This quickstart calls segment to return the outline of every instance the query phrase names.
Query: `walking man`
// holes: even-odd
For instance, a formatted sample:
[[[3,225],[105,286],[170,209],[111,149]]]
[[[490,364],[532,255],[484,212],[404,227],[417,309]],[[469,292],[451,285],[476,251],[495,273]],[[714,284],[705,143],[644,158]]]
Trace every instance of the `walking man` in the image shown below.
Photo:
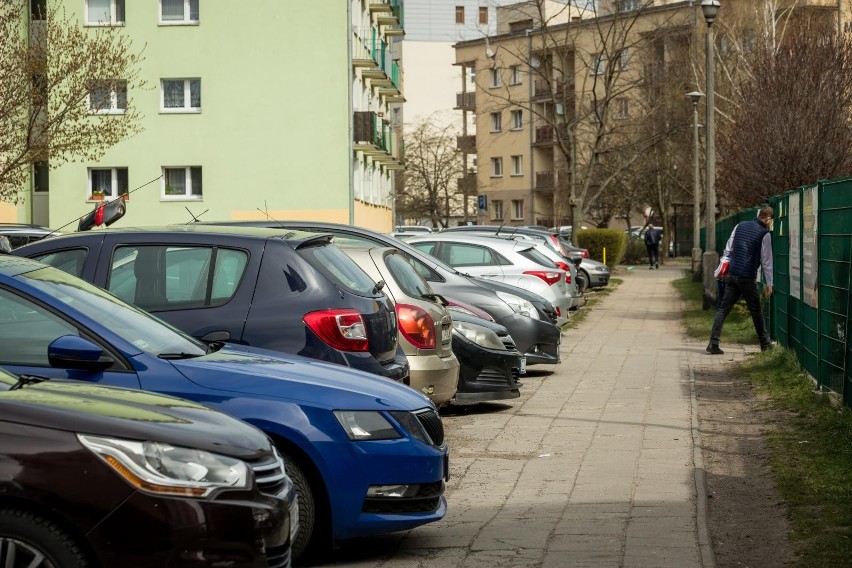
[[[646,247],[649,260],[649,269],[659,268],[659,246],[661,239],[660,232],[655,229],[653,225],[649,223],[643,237]]]
[[[772,207],[764,206],[759,210],[757,218],[737,224],[727,242],[723,256],[729,259],[728,274],[723,298],[718,308],[712,327],[710,341],[706,349],[709,354],[724,354],[718,345],[724,321],[740,297],[744,299],[751,315],[756,332],[760,342],[761,350],[765,350],[773,346],[766,329],[756,282],[758,270],[762,266],[764,277],[764,297],[769,299],[773,290],[773,264],[770,225],[774,214]]]

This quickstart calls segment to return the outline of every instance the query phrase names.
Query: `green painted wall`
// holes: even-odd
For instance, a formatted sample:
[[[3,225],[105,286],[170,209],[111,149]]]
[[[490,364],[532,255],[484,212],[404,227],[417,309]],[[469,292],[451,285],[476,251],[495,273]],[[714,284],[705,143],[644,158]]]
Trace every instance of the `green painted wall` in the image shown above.
[[[51,172],[50,226],[57,227],[91,210],[94,204],[87,202],[87,167],[128,167],[131,190],[161,175],[162,166],[201,166],[203,170],[203,200],[163,201],[161,180],[133,193],[123,225],[190,221],[186,206],[196,215],[208,209],[202,220],[259,217],[258,209],[267,208],[274,217],[302,215],[346,221],[350,205],[350,122],[347,2],[320,0],[252,0],[248,2],[200,2],[199,26],[158,26],[158,1],[126,0],[126,30],[136,46],[146,45],[142,74],[149,89],[128,94],[144,115],[144,132],[116,146],[97,162],[72,163]],[[160,78],[201,78],[201,114],[160,114]],[[67,11],[83,16],[82,0],[62,0]]]

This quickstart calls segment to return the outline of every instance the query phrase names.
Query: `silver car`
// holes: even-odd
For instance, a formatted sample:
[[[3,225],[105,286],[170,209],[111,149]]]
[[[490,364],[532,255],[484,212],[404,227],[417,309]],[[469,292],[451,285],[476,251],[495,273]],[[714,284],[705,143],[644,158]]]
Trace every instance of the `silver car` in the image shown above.
[[[557,311],[557,325],[567,324],[569,311],[573,306],[573,300],[568,290],[565,271],[556,267],[551,260],[537,250],[533,242],[510,239],[501,239],[458,232],[442,233],[407,240],[409,244],[441,260],[461,272],[474,276],[491,279],[522,288],[539,295],[551,302]]]
[[[387,247],[375,247],[371,248],[340,246],[342,250],[351,258],[376,282],[383,282],[383,291],[394,302],[397,316],[399,342],[408,359],[410,367],[410,386],[429,397],[437,405],[448,403],[455,396],[458,384],[460,364],[452,350],[453,325],[449,311],[399,250]]]

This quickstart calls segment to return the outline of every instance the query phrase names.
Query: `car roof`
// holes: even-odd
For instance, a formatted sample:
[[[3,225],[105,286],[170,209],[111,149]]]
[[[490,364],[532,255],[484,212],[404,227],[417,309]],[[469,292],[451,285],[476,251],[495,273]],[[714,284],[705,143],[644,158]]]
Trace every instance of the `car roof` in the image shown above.
[[[0,254],[0,275],[12,277],[47,266],[40,262],[27,258],[4,254]]]
[[[496,237],[486,235],[456,234],[442,234],[437,234],[409,239],[407,242],[414,244],[421,242],[438,241],[448,241],[452,240],[460,242],[478,244],[492,246],[499,246],[506,247],[518,250],[517,244],[527,247],[520,250],[525,250],[531,248],[535,248],[536,242],[524,240],[522,241],[504,238],[502,235]]]

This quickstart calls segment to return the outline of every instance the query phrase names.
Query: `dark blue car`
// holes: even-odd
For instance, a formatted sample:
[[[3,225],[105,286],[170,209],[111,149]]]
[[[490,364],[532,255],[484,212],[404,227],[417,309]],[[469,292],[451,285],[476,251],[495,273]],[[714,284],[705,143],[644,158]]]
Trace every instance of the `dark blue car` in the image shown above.
[[[65,272],[29,259],[0,255],[0,365],[17,373],[72,379],[159,392],[200,402],[253,424],[268,434],[280,450],[299,494],[300,528],[292,547],[295,555],[333,540],[405,530],[442,518],[445,512],[444,483],[449,467],[441,420],[434,406],[424,396],[401,384],[374,375],[310,359],[220,342],[202,343],[108,293]]]

